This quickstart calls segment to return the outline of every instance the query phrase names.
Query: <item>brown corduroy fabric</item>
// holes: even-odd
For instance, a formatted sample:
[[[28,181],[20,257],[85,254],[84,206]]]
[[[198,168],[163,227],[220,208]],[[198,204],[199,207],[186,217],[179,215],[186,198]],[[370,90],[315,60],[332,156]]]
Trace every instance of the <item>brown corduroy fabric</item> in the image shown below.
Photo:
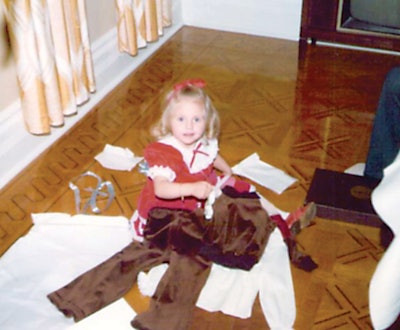
[[[256,263],[264,250],[271,232],[275,228],[259,201],[254,195],[229,196],[224,193],[214,204],[214,218],[206,222],[201,209],[194,211],[165,209],[157,208],[150,211],[145,234],[146,239],[144,243],[133,242],[109,259],[85,273],[64,287],[48,295],[49,299],[67,316],[71,316],[78,321],[122,297],[133,286],[139,272],[163,263],[169,263],[169,267],[157,287],[147,311],[136,316],[131,324],[138,329],[165,330],[183,330],[189,327],[196,302],[209,274],[212,258],[230,265],[244,266],[250,268]]]

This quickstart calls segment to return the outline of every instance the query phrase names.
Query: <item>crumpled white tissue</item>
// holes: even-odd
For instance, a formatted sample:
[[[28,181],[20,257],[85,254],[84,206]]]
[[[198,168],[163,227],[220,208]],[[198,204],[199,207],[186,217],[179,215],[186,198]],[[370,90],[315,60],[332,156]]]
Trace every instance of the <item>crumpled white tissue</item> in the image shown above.
[[[257,153],[253,153],[232,168],[233,173],[242,176],[246,177],[251,180],[265,187],[270,189],[278,194],[280,194],[295,182],[298,180],[290,176],[281,170],[269,164],[262,161]]]
[[[107,143],[102,152],[95,156],[95,158],[103,167],[115,170],[119,170],[123,171],[124,170],[129,171],[133,169],[144,157],[135,156],[131,149],[113,146]]]

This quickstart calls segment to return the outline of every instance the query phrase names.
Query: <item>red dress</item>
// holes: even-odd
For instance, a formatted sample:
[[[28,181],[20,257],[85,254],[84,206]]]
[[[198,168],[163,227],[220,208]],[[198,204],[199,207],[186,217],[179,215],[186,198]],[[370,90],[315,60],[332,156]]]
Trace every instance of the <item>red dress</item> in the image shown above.
[[[217,180],[217,175],[213,167],[213,163],[215,159],[218,149],[216,140],[212,141],[211,145],[206,141],[202,141],[198,142],[189,158],[184,156],[174,145],[174,139],[170,137],[162,141],[152,143],[145,148],[144,157],[149,167],[151,173],[153,169],[172,174],[170,181],[181,183],[185,183],[201,181],[207,181],[215,186]],[[202,207],[204,202],[203,200],[199,200],[194,197],[190,197],[171,199],[162,199],[155,196],[151,174],[148,174],[146,184],[139,197],[138,204],[139,217],[146,219],[150,209],[154,207],[165,207],[175,209],[183,209],[194,210],[195,208]],[[192,169],[196,167],[195,172]]]

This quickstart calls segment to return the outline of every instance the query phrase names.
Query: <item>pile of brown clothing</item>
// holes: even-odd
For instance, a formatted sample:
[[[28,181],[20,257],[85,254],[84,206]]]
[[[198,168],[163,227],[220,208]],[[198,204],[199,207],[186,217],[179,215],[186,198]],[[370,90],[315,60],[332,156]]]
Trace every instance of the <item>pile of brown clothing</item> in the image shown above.
[[[49,299],[66,315],[78,321],[97,311],[125,295],[135,282],[140,271],[145,271],[162,263],[168,263],[169,267],[159,283],[155,292],[151,299],[149,309],[135,317],[131,323],[136,329],[167,330],[183,330],[189,328],[195,304],[210,272],[212,261],[230,267],[250,270],[263,254],[270,235],[276,227],[276,223],[268,215],[262,206],[256,193],[239,193],[228,187],[214,204],[214,217],[209,221],[205,220],[201,209],[194,211],[157,208],[151,210],[145,232],[145,239],[143,243],[133,242],[109,259],[80,276],[64,287],[48,295]]]

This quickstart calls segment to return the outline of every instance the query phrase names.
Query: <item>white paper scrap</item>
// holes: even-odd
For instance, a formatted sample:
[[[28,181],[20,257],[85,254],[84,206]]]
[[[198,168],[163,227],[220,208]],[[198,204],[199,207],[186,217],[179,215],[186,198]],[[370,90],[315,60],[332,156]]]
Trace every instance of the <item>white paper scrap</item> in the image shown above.
[[[344,171],[344,173],[361,176],[363,176],[363,175],[365,168],[365,163],[357,163],[352,166],[348,168]]]
[[[296,181],[298,180],[290,176],[281,170],[271,165],[260,160],[258,153],[253,153],[232,168],[233,173],[247,178],[265,187],[270,189],[278,194],[280,194]]]
[[[135,312],[125,300],[122,298],[115,302],[71,326],[68,330],[91,330],[95,329],[106,330],[112,329],[113,330],[131,330],[133,329],[130,323],[132,319],[136,316]]]
[[[103,167],[116,170],[125,170],[130,171],[144,158],[133,155],[135,154],[129,149],[127,148],[118,147],[106,144],[105,149],[94,158],[103,166]]]

